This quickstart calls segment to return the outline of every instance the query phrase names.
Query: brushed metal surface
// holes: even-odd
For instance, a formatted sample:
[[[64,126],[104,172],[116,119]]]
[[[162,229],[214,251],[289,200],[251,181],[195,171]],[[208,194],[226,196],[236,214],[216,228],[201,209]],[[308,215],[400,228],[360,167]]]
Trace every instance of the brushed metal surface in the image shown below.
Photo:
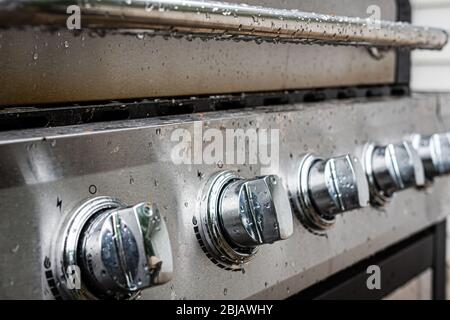
[[[118,198],[125,202],[155,201],[167,223],[174,255],[174,279],[171,283],[144,291],[142,299],[207,299],[284,298],[362,259],[411,234],[445,218],[449,210],[450,178],[438,178],[426,192],[413,189],[400,193],[382,210],[367,208],[350,212],[338,217],[335,225],[324,238],[310,233],[295,218],[293,236],[287,240],[261,247],[257,255],[245,268],[245,273],[225,271],[212,263],[201,249],[194,234],[192,219],[199,209],[199,194],[209,175],[220,170],[240,170],[240,175],[250,178],[260,173],[260,165],[174,165],[169,154],[176,143],[169,140],[174,129],[182,127],[192,133],[194,123],[202,122],[205,128],[272,128],[280,130],[280,170],[275,170],[284,180],[290,173],[284,171],[305,153],[312,152],[328,157],[351,152],[370,140],[388,143],[399,140],[412,133],[429,134],[450,131],[450,96],[417,95],[409,98],[360,99],[341,101],[331,101],[318,104],[299,104],[233,112],[104,123],[69,127],[4,132],[0,136],[0,274],[0,298],[51,298],[44,273],[51,258],[52,247],[60,222],[84,200],[97,196],[106,195]]]
[[[310,45],[223,41],[209,41],[154,37],[139,38],[132,35],[107,35],[103,37],[94,36],[84,29],[77,37],[66,29],[52,33],[31,29],[22,30],[2,29],[0,35],[0,106],[15,105],[108,100],[153,97],[268,91],[325,87],[385,84],[393,83],[395,79],[395,53],[389,50],[381,60],[375,59],[363,48]],[[300,2],[293,0],[269,0],[261,1],[251,0],[247,4],[258,4],[277,8],[298,9],[328,14],[367,17],[367,8],[371,5],[380,5],[382,20],[395,20],[396,10],[395,0],[348,0],[324,1],[304,0]]]

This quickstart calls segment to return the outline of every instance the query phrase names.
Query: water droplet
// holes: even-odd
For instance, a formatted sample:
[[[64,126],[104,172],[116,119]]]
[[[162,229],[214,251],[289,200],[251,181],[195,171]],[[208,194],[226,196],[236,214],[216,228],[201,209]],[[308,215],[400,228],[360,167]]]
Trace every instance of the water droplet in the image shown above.
[[[223,293],[226,297],[228,290],[227,292],[227,288],[224,288]]]
[[[35,60],[37,60],[39,56],[38,57],[38,53],[33,53],[33,60],[37,61]]]
[[[17,253],[20,247],[19,244],[16,244],[16,246],[12,248],[11,249],[12,254],[13,253]]]
[[[65,48],[69,48],[69,43],[66,39],[66,41],[64,41],[64,46]]]

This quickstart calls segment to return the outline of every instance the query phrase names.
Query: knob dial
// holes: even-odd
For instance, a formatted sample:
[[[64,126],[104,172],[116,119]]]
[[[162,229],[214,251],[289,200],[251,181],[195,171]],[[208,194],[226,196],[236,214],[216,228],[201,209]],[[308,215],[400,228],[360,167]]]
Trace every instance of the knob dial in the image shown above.
[[[75,213],[69,224],[64,241],[63,256],[63,270],[75,264],[81,271],[82,288],[67,290],[74,298],[126,299],[134,297],[143,289],[165,283],[171,280],[173,267],[171,248],[167,229],[164,221],[160,216],[156,206],[143,203],[128,207],[114,199],[103,197],[90,200],[79,208]]]
[[[448,174],[450,173],[450,139],[449,134],[445,133],[446,134],[436,134],[429,136],[425,136],[418,134],[413,135],[411,138],[411,142],[414,148],[420,157],[422,161],[425,172],[426,179],[430,182],[437,176]]]
[[[361,164],[357,158],[351,155],[347,155],[326,159],[318,158],[310,153],[302,158],[297,170],[298,173],[291,178],[290,189],[291,199],[298,211],[301,221],[308,227],[320,232],[326,230],[334,224],[336,215],[352,210],[362,208],[368,205],[369,201],[369,193],[368,184]]]
[[[256,254],[258,246],[289,238],[293,232],[292,212],[287,194],[280,180],[277,176],[272,175],[250,179],[244,179],[232,171],[222,171],[212,176],[207,183],[203,192],[203,197],[200,215],[200,223],[195,226],[196,230],[199,234],[202,246],[215,263],[227,269],[239,269]]]
[[[373,144],[369,144],[365,146],[364,155],[365,160],[364,165],[371,193],[371,203],[377,206],[381,206],[391,199],[395,192],[413,187],[419,187],[424,185],[425,181],[424,169],[420,158],[418,154],[409,142],[404,141],[398,144],[390,144],[386,146],[380,146]]]

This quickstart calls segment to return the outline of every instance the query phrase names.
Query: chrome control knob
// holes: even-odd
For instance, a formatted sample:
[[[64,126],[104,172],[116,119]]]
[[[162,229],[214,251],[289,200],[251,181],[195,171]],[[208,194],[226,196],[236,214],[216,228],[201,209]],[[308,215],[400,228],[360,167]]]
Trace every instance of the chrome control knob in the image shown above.
[[[290,206],[287,195],[278,178],[274,176],[267,176],[250,180],[238,180],[231,183],[225,187],[219,201],[219,213],[224,229],[232,241],[237,245],[243,247],[254,247],[261,244],[270,243],[288,238],[292,231],[292,217],[289,215],[290,211]]]
[[[87,225],[84,234],[80,240],[81,258],[82,266],[91,288],[101,296],[120,298],[127,298],[139,290],[156,285],[165,283],[171,279],[172,269],[171,255],[170,250],[160,250],[167,249],[167,244],[161,242],[167,240],[157,235],[161,230],[161,219],[157,210],[145,203],[141,203],[132,207],[117,209],[102,213]]]
[[[289,238],[293,232],[293,222],[291,208],[287,194],[280,180],[277,176],[272,175],[250,179],[244,179],[232,171],[224,171],[216,174],[209,180],[205,188],[200,215],[200,223],[197,228],[208,255],[212,255],[215,262],[225,268],[238,269],[255,254],[258,246]]]
[[[412,145],[420,157],[422,161],[425,172],[426,179],[430,182],[437,176],[448,174],[450,173],[450,138],[449,134],[436,134],[429,136],[423,136],[419,134],[414,134],[411,138]]]
[[[297,170],[298,173],[291,178],[289,186],[291,199],[298,211],[302,222],[314,230],[319,231],[324,231],[334,224],[336,215],[352,210],[362,208],[368,205],[369,201],[369,190],[367,181],[361,164],[355,156],[348,155],[327,159],[319,158],[309,153],[301,160]]]
[[[364,151],[364,165],[371,193],[371,203],[377,206],[382,206],[391,198],[395,192],[413,187],[419,187],[425,185],[425,179],[424,170],[421,159],[416,151],[409,142],[404,141],[398,144],[390,144],[386,146],[380,146],[373,144],[366,145]]]
[[[111,198],[101,197],[85,203],[76,213],[68,228],[63,257],[66,266],[76,264],[80,270],[82,286],[79,290],[72,290],[72,296],[78,298],[125,299],[135,297],[142,289],[166,283],[171,280],[173,270],[172,253],[167,228],[156,207],[143,203],[128,207]]]

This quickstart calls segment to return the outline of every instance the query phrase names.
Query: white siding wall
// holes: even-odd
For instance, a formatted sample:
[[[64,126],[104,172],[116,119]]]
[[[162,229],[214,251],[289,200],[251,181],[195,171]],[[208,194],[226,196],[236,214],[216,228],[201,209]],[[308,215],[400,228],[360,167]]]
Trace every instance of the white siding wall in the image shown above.
[[[447,45],[443,51],[414,51],[412,57],[412,81],[411,85],[413,90],[420,91],[439,91],[450,92],[450,45]],[[450,0],[411,0],[413,11],[413,23],[419,25],[432,26],[447,29],[450,33]],[[447,259],[450,265],[450,218],[448,224]]]
[[[420,91],[445,91],[450,92],[450,44],[442,51],[413,51],[412,85],[413,90]],[[415,24],[442,28],[450,30],[450,0],[411,0],[413,11],[413,23]]]
[[[413,90],[420,91],[439,91],[450,92],[450,45],[447,45],[443,51],[414,51],[412,57],[412,81],[411,85]],[[436,27],[447,29],[450,33],[450,0],[410,0],[413,8],[413,24]],[[448,224],[447,259],[450,267],[450,218]]]

